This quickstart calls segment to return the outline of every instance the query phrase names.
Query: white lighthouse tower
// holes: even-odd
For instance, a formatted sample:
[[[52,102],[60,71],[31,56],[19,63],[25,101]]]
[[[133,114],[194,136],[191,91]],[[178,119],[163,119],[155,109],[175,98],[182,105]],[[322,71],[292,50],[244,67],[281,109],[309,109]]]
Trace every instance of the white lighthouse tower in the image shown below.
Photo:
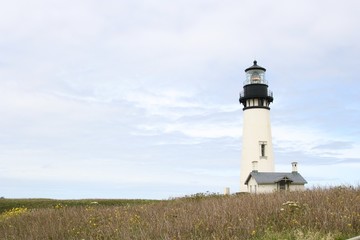
[[[246,179],[253,170],[261,172],[274,172],[273,148],[272,143],[270,119],[270,105],[273,101],[273,95],[268,89],[268,83],[266,80],[265,75],[266,69],[258,65],[256,60],[252,66],[246,69],[245,68],[246,78],[244,82],[243,90],[240,94],[240,102],[243,106],[244,117],[243,120],[243,131],[242,154],[240,174],[240,192],[249,192],[248,188],[245,184]],[[253,169],[254,161],[256,169]]]

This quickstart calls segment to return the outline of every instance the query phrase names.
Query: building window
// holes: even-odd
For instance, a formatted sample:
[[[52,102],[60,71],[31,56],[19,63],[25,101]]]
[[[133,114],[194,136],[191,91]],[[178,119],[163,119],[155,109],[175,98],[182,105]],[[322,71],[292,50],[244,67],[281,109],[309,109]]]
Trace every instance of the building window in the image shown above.
[[[259,142],[260,148],[260,158],[265,158],[265,159],[267,158],[266,143],[267,142]]]
[[[278,189],[281,191],[289,190],[289,186],[290,182],[288,178],[285,177],[285,178],[279,181],[278,184]]]

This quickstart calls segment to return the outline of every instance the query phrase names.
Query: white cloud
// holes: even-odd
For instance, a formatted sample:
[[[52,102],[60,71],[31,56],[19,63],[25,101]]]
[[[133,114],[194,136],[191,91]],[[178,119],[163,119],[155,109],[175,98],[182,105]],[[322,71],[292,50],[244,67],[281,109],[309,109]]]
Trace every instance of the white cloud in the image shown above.
[[[225,123],[203,124],[195,124],[190,123],[186,124],[170,124],[163,130],[167,133],[175,132],[179,132],[187,136],[197,138],[218,138],[227,137],[238,138],[241,132],[241,127],[237,124],[229,125]]]
[[[321,129],[310,128],[305,125],[297,126],[286,125],[278,126],[273,126],[273,134],[274,142],[279,148],[279,150],[286,152],[295,152],[300,151],[307,154],[320,157],[334,157],[339,159],[358,158],[358,153],[360,149],[358,144],[353,141],[353,137],[341,136],[335,136],[329,132],[325,132]]]

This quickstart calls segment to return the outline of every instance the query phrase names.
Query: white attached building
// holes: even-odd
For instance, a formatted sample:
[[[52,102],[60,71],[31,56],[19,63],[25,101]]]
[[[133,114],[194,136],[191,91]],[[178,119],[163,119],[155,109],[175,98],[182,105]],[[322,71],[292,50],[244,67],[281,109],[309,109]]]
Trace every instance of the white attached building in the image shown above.
[[[255,168],[248,176],[244,184],[247,186],[247,192],[254,193],[269,193],[277,191],[299,191],[305,189],[306,180],[302,177],[300,173],[297,172],[297,163],[295,162],[292,163],[292,172],[258,172],[256,169],[257,162],[253,162],[253,166],[255,166]]]

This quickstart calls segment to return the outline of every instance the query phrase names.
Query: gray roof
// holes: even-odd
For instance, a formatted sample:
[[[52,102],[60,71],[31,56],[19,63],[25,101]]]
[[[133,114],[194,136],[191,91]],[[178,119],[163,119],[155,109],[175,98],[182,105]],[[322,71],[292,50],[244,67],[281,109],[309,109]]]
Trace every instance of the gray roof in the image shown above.
[[[271,184],[276,183],[282,180],[286,179],[292,183],[293,184],[304,184],[308,182],[297,172],[262,172],[252,171],[249,175],[245,182],[246,185],[252,176],[255,179],[258,184]]]

